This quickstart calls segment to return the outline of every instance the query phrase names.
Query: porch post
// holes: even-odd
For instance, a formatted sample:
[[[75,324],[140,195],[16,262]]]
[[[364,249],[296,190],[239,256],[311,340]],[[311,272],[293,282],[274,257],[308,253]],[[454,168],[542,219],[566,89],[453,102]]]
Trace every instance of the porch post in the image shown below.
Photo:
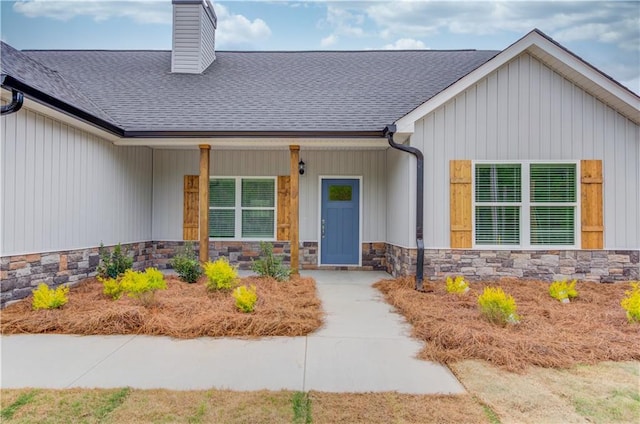
[[[300,147],[297,145],[290,145],[290,199],[291,203],[290,210],[290,248],[291,262],[290,260],[292,274],[297,275],[299,274],[298,268],[299,266],[299,172],[298,168],[299,156],[299,151]]]
[[[200,151],[199,182],[199,258],[201,262],[205,262],[209,260],[209,236],[208,232],[209,228],[209,184],[210,162],[210,145],[199,145]]]

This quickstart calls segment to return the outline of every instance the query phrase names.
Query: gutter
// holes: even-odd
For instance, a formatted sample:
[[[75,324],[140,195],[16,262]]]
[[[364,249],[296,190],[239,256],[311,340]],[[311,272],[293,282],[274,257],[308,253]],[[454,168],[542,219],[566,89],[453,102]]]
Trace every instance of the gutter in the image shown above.
[[[409,153],[415,156],[417,161],[416,201],[416,236],[417,254],[416,277],[416,282],[415,289],[421,292],[425,292],[423,283],[424,263],[424,250],[423,229],[424,207],[423,209],[424,199],[424,157],[421,151],[417,148],[395,143],[392,137],[396,131],[396,125],[392,124],[385,126],[383,134],[387,139],[389,144],[392,148]]]
[[[11,89],[12,93],[12,100],[9,104],[1,106],[0,115],[8,115],[19,111],[23,105],[24,97],[23,93],[15,89]]]

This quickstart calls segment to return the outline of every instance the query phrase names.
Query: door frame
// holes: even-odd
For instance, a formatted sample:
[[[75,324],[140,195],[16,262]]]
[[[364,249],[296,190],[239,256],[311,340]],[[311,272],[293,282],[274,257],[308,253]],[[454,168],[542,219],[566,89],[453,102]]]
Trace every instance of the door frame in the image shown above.
[[[362,246],[363,224],[363,175],[318,175],[318,212],[317,229],[318,249],[317,260],[318,266],[362,266]],[[358,244],[358,263],[349,265],[341,264],[328,264],[322,263],[322,241],[321,232],[322,210],[322,184],[324,179],[345,179],[358,180],[359,188],[359,197],[358,201],[359,215]]]

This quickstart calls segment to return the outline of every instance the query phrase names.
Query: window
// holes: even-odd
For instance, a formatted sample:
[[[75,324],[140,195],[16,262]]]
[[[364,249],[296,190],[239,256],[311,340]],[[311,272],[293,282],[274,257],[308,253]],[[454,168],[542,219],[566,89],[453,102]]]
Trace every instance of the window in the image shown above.
[[[271,239],[275,238],[276,221],[275,200],[276,189],[275,184],[275,178],[256,178],[227,177],[223,178],[211,178],[209,185],[210,196],[209,211],[209,236],[213,238],[256,239]]]
[[[503,246],[526,247],[553,246],[576,246],[577,204],[577,163],[479,163],[474,165],[474,236],[475,244],[479,246]]]

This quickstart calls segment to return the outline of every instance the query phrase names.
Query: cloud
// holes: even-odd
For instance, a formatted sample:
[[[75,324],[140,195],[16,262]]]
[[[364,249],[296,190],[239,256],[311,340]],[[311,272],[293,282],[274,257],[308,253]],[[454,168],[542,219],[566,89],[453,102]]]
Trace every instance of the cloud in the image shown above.
[[[41,17],[65,21],[78,17],[87,16],[98,22],[116,18],[127,18],[139,23],[167,24],[172,25],[172,3],[168,0],[145,0],[123,1],[87,0],[67,0],[63,1],[51,0],[22,0],[15,3],[13,7],[15,11],[29,17]],[[218,20],[218,29],[216,33],[216,44],[224,48],[246,46],[271,36],[271,30],[264,20],[258,18],[251,20],[242,15],[232,13],[223,4],[213,4]]]
[[[539,1],[535,2],[503,1],[409,1],[371,2],[332,2],[327,7],[326,24],[333,27],[343,35],[349,35],[343,28],[355,26],[353,17],[358,17],[357,28],[366,28],[368,22],[376,26],[378,36],[384,39],[400,37],[422,38],[446,33],[466,35],[488,35],[508,32],[523,35],[534,28],[539,28],[561,42],[591,40],[614,45],[625,50],[640,50],[640,16],[637,2],[615,1],[596,2],[572,1]]]
[[[422,41],[409,38],[402,38],[391,44],[386,44],[382,49],[389,50],[410,50],[427,49],[426,45]]]
[[[218,46],[226,48],[231,48],[249,45],[267,38],[271,36],[271,30],[264,20],[258,18],[251,20],[242,15],[231,13],[226,6],[216,3],[214,6],[218,20],[218,28],[216,32],[216,42]]]
[[[328,36],[322,39],[321,39],[320,43],[322,47],[328,47],[333,45],[337,43],[339,38],[336,34],[332,34]]]
[[[170,24],[172,20],[172,8],[170,2],[152,0],[130,1],[79,0],[67,0],[63,1],[49,0],[22,0],[17,2],[12,6],[15,11],[29,17],[42,17],[66,21],[78,16],[87,16],[99,22],[114,18],[128,18],[139,23]]]

